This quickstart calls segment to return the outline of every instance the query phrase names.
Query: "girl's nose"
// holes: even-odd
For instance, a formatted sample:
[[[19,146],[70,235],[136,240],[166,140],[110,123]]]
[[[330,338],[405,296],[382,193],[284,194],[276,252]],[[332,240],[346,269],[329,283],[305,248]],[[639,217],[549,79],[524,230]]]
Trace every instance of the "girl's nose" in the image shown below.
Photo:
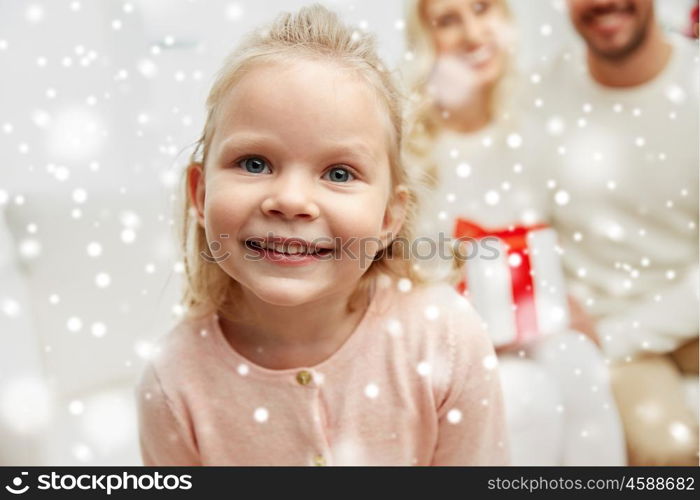
[[[313,186],[309,185],[310,181],[302,178],[302,175],[295,175],[293,172],[288,174],[281,176],[275,182],[271,192],[265,197],[261,205],[261,211],[266,215],[280,217],[290,220],[298,219],[313,220],[319,216],[320,210],[313,198]]]

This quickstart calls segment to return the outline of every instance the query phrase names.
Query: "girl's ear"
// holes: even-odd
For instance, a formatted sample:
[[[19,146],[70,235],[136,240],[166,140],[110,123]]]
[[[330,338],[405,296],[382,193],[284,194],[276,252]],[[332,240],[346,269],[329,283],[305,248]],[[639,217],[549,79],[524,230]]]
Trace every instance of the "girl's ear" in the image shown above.
[[[398,185],[395,189],[384,215],[382,226],[382,232],[380,237],[381,243],[381,248],[386,248],[397,236],[402,227],[406,217],[409,195],[407,188],[402,185]]]
[[[203,170],[204,166],[200,163],[193,163],[188,166],[187,173],[187,191],[192,207],[196,212],[198,222],[203,228],[204,224],[204,200],[205,194],[204,175]]]

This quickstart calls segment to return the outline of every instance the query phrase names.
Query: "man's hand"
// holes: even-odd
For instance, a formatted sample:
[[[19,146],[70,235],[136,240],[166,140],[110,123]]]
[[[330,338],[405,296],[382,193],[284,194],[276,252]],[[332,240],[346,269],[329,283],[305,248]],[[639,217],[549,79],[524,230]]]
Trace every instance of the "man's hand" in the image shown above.
[[[601,343],[596,331],[595,321],[593,319],[578,301],[569,295],[568,300],[571,318],[570,319],[570,328],[571,328],[584,334],[594,343],[600,348],[601,347]]]

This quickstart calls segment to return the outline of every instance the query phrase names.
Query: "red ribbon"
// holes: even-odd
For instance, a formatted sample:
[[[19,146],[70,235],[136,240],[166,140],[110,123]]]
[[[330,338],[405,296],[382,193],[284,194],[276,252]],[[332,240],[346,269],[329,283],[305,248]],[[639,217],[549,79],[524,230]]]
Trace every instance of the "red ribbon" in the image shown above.
[[[455,225],[454,236],[459,239],[479,239],[487,237],[496,237],[503,241],[507,249],[508,258],[516,253],[520,258],[520,264],[516,266],[509,265],[511,275],[512,293],[515,306],[515,316],[518,339],[521,343],[539,335],[534,293],[533,279],[527,244],[527,236],[530,232],[548,228],[547,224],[540,224],[529,226],[512,226],[505,229],[488,229],[465,219],[458,218]],[[466,276],[457,286],[458,291],[463,294],[467,291]]]

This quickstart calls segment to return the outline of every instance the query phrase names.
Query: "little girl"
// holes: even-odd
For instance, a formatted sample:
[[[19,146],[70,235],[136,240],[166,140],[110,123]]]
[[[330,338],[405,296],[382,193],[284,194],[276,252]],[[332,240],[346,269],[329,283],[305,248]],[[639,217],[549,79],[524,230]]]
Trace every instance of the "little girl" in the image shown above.
[[[145,369],[138,390],[140,441],[145,465],[501,465],[508,462],[504,414],[493,348],[474,310],[447,284],[428,284],[414,276],[412,259],[397,253],[394,243],[411,235],[417,188],[401,161],[401,107],[393,82],[376,55],[372,39],[341,24],[335,15],[318,5],[280,16],[268,29],[255,32],[226,62],[208,97],[205,129],[187,172],[184,242],[187,275],[186,316],[159,344],[158,352]]]

